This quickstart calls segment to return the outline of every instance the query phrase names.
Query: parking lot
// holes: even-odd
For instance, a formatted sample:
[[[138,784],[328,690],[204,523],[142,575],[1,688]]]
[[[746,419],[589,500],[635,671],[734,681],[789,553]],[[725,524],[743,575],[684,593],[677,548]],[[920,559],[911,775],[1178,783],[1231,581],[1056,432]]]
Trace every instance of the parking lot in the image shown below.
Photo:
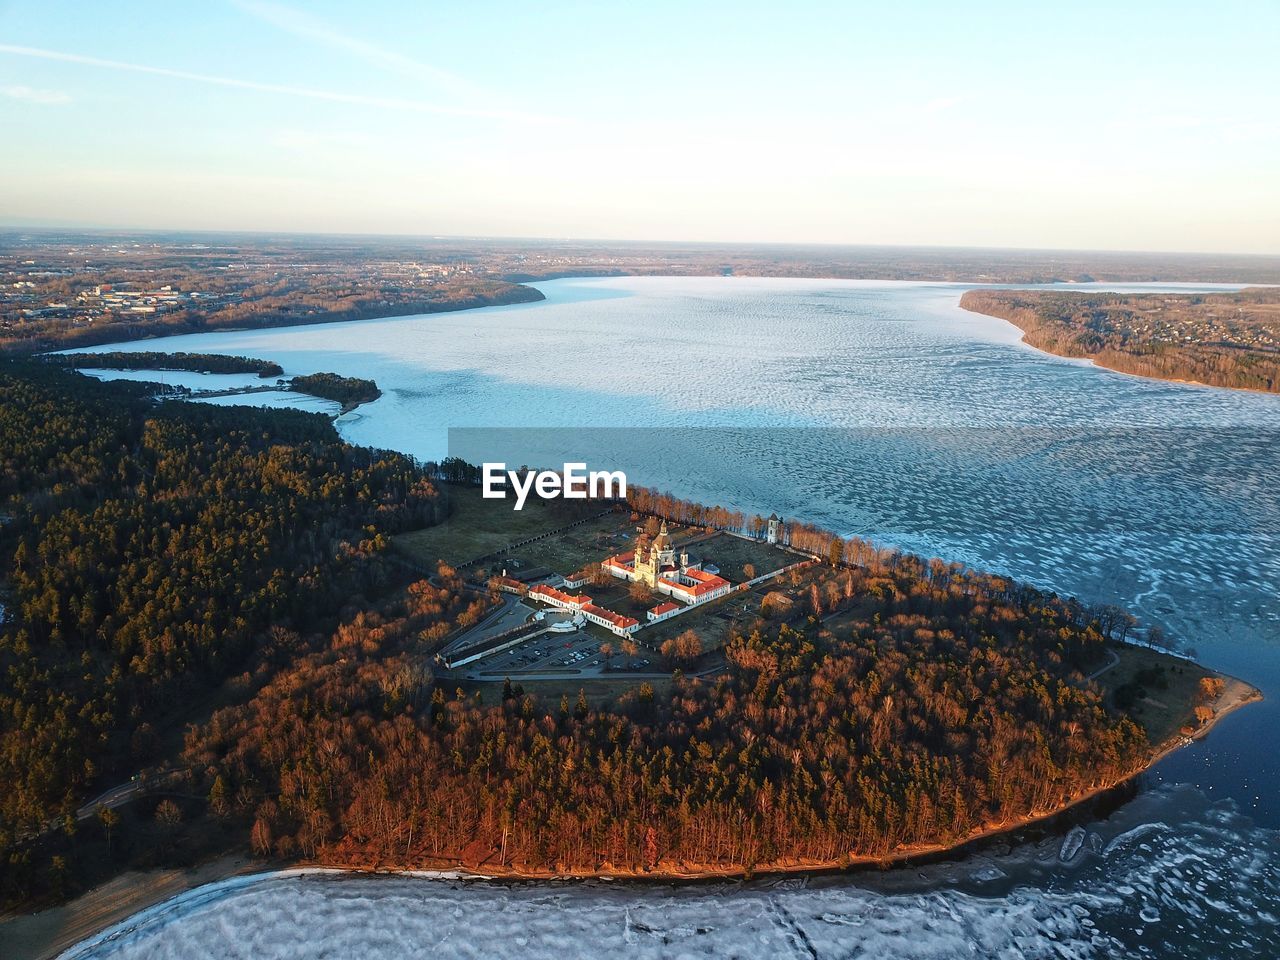
[[[551,633],[540,635],[516,647],[469,665],[465,674],[468,679],[483,680],[499,680],[505,677],[528,676],[552,677],[569,676],[589,677],[633,673],[663,673],[662,667],[655,665],[655,654],[642,648],[635,657],[625,657],[620,651],[621,639],[603,640],[593,632],[579,630],[573,633]],[[599,648],[602,642],[610,642],[615,650],[608,671]]]

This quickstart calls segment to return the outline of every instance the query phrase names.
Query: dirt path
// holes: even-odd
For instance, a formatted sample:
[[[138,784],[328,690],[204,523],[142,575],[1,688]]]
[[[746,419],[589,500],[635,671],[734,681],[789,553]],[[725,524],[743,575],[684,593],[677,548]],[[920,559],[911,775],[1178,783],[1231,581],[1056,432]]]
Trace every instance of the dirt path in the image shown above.
[[[1087,679],[1092,680],[1097,678],[1120,663],[1121,659],[1119,653],[1114,650],[1107,650],[1111,659],[1107,664],[1088,675]]]

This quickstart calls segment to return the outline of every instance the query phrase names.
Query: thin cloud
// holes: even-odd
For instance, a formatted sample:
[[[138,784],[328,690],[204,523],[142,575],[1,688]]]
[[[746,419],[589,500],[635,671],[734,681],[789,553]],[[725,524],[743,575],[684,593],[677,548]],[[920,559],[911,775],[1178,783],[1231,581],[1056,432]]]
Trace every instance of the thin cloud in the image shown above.
[[[553,118],[520,112],[435,104],[413,99],[380,97],[241,79],[107,59],[45,49],[5,44],[0,44],[0,53],[76,64],[111,70],[152,75],[223,87],[338,103],[439,115],[522,122],[526,123],[551,122]]]
[[[351,35],[312,15],[284,5],[258,0],[231,0],[232,4],[244,13],[300,38],[310,40],[332,48],[353,54],[378,67],[408,78],[424,81],[462,96],[476,96],[481,94],[479,88],[453,73]]]
[[[72,98],[67,94],[61,91],[38,89],[20,85],[0,86],[0,95],[12,99],[34,104],[45,105],[58,105],[70,102]]]

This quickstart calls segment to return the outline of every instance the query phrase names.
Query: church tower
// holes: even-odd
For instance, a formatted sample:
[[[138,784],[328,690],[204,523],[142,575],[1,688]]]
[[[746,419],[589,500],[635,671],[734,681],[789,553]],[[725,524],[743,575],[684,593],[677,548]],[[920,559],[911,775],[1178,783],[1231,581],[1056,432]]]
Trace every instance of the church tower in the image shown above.
[[[664,519],[653,545],[653,551],[656,556],[656,564],[659,570],[668,566],[675,566],[675,553],[666,522]]]
[[[769,544],[777,544],[780,540],[783,521],[774,512],[768,517],[766,539]]]
[[[658,534],[651,540],[646,534],[641,534],[637,539],[632,565],[633,573],[632,579],[646,584],[656,590],[661,576],[664,569],[674,569],[676,565],[676,554],[666,522],[662,521]]]
[[[644,583],[652,588],[656,588],[658,569],[657,559],[658,551],[656,541],[651,541],[647,535],[642,534],[637,540],[633,563],[634,580]]]

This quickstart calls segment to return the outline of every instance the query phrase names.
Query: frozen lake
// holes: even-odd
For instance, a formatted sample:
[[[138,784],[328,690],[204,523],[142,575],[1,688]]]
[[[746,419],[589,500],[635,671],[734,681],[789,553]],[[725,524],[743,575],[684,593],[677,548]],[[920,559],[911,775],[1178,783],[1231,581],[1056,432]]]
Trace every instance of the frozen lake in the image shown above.
[[[1024,960],[1100,957],[1275,957],[1280,876],[1274,832],[1256,828],[1227,804],[1209,806],[1201,793],[1186,787],[1151,791],[1085,832],[1077,851],[1055,834],[955,862],[848,878],[818,878],[677,887],[597,883],[509,884],[404,877],[290,873],[237,879],[201,888],[116,926],[63,955],[70,960],[178,960],[287,957],[401,960],[414,957],[645,958],[747,957],[770,958],[926,958],[995,957]],[[1168,823],[1170,812],[1184,825]]]
[[[376,379],[384,396],[338,422],[347,439],[434,460],[446,454],[543,466],[579,459],[687,497],[804,519],[897,546],[1000,571],[1088,600],[1122,603],[1215,666],[1262,686],[1269,701],[1229,717],[1206,741],[1177,753],[1148,776],[1140,797],[1091,831],[1100,836],[1137,809],[1160,828],[1117,858],[1081,853],[1094,872],[1077,884],[1077,865],[1038,865],[1033,850],[1012,850],[1003,888],[956,893],[955,881],[932,875],[906,901],[858,880],[786,893],[786,908],[818,955],[956,956],[926,943],[974,945],[978,955],[1089,956],[1116,950],[1135,956],[1164,936],[1193,956],[1276,954],[1276,916],[1249,900],[1264,889],[1274,903],[1280,787],[1272,733],[1280,719],[1280,582],[1279,397],[1163,383],[1117,374],[1027,349],[1009,324],[958,309],[959,285],[723,278],[626,278],[546,282],[544,303],[387,320],[200,335],[104,347],[226,353],[277,361],[291,375],[321,371]],[[543,886],[526,897],[487,887],[444,888],[432,881],[275,880],[214,902],[208,923],[240,930],[245,908],[301,918],[294,933],[250,956],[308,956],[324,952],[354,900],[394,930],[406,903],[423,901],[429,923],[455,930],[448,953],[484,955],[485,937],[525,916],[532,953],[561,951],[531,904],[547,904],[573,945],[594,938],[593,918],[606,916],[627,952],[690,956],[717,952],[714,937],[678,934],[660,951],[647,932],[629,940],[617,926],[633,899],[650,929],[716,927],[725,915],[741,918],[739,953],[771,954],[790,936],[762,917],[774,908],[736,891],[683,893],[678,915],[649,905],[658,894]],[[196,919],[175,913],[141,955],[177,955]],[[1211,920],[1203,896],[1225,905],[1210,947],[1186,935]],[[516,904],[493,929],[472,916],[451,921],[454,899],[487,916]],[[959,940],[914,938],[913,924],[954,930]],[[1228,876],[1219,857],[1245,862],[1257,875]]]

